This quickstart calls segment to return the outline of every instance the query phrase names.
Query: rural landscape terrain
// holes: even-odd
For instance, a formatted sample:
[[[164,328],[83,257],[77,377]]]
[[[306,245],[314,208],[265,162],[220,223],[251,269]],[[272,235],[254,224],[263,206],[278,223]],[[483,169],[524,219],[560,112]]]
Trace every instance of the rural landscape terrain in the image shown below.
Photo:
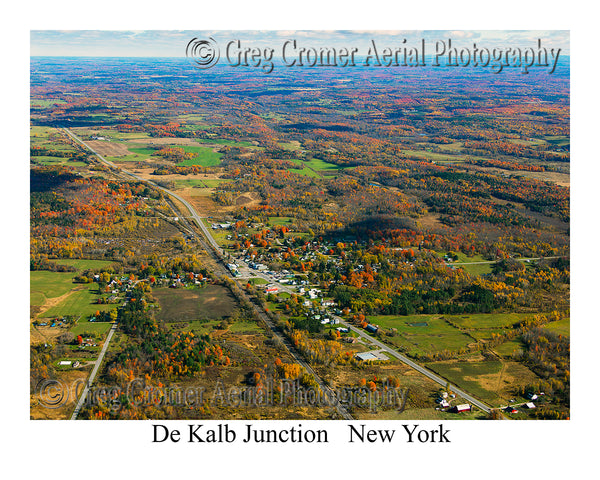
[[[99,58],[31,57],[30,102],[30,415],[32,419],[381,419],[392,420],[509,419],[567,419],[570,415],[570,152],[569,67],[561,62],[554,73],[505,71],[498,76],[482,69],[296,69],[271,72],[222,66],[200,71],[184,58]]]

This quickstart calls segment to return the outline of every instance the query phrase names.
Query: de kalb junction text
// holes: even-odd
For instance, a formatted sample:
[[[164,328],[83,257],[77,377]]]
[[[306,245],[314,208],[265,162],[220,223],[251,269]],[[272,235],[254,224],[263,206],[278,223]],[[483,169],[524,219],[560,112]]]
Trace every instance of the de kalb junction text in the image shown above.
[[[268,429],[258,428],[251,424],[246,424],[242,427],[235,428],[227,423],[222,423],[216,425],[190,424],[181,429],[170,428],[162,424],[153,424],[153,430],[152,443],[170,443],[226,444],[238,442],[245,443],[331,443],[327,429],[313,429],[304,427],[300,424],[290,428],[278,428]],[[363,424],[349,424],[346,439],[347,443],[389,443],[393,442],[420,443],[450,443],[449,431],[441,424],[434,428],[422,428],[417,424],[401,424],[402,428],[388,429],[372,429]]]

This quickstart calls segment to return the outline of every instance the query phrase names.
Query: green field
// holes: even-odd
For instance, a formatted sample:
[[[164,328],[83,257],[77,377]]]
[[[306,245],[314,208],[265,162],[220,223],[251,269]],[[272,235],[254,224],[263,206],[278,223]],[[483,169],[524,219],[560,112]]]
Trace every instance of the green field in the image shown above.
[[[494,346],[494,351],[500,355],[507,357],[511,357],[515,353],[521,351],[525,351],[526,347],[521,341],[520,339],[516,339],[507,341],[495,347]]]
[[[30,274],[30,301],[31,305],[42,305],[46,299],[59,297],[67,293],[74,287],[73,280],[74,272],[68,272],[32,271]]]
[[[455,351],[475,342],[472,338],[447,323],[438,315],[423,315],[401,316],[385,315],[387,316],[369,316],[368,321],[385,329],[396,328],[399,335],[385,338],[410,356],[417,356],[434,353],[444,349]]]
[[[77,259],[57,259],[52,261],[57,264],[62,265],[72,266],[79,271],[90,269],[99,271],[117,263],[112,261],[99,260]]]
[[[247,147],[251,147],[252,145],[249,141],[239,141],[223,139],[196,139],[200,143],[204,143],[217,145],[238,146]]]
[[[543,327],[545,329],[564,336],[570,336],[570,318],[566,318],[561,320],[555,321],[548,324]]]
[[[138,155],[146,156],[150,156],[156,153],[157,150],[152,148],[140,147],[132,147],[128,146],[127,149],[131,152]]]
[[[83,290],[76,291],[71,294],[59,304],[46,311],[43,315],[45,317],[58,317],[70,315],[80,315],[84,317],[94,314],[97,310],[104,311],[110,311],[118,306],[114,304],[108,304],[100,305],[95,303],[98,297],[96,288],[94,286],[92,291],[91,287]]]
[[[531,317],[531,314],[516,313],[495,313],[491,314],[451,315],[419,315],[399,316],[389,315],[368,317],[368,322],[374,324],[387,331],[394,328],[398,331],[396,336],[386,336],[386,340],[390,342],[407,354],[417,356],[434,353],[441,350],[457,351],[479,340],[487,340],[491,338],[493,333],[498,334],[527,318]],[[512,354],[512,349],[508,354]]]
[[[107,334],[111,327],[112,327],[112,323],[102,322],[90,322],[82,319],[77,322],[77,324],[70,329],[70,332],[77,336],[87,332],[91,333],[95,333],[103,336],[103,335]]]
[[[203,179],[202,181],[206,186],[210,188],[214,188],[219,186],[223,183],[231,182],[233,180],[231,179]]]
[[[64,157],[42,156],[31,156],[30,159],[31,163],[39,165],[63,165],[75,167],[86,166],[85,162],[78,161],[74,161],[68,158]]]
[[[197,157],[192,159],[186,160],[178,165],[190,166],[197,165],[206,167],[219,165],[221,163],[221,159],[222,153],[216,152],[212,149],[207,147],[197,146],[184,146],[182,147],[186,153],[196,153]]]
[[[335,164],[324,161],[320,159],[313,158],[308,161],[304,161],[297,159],[290,160],[297,165],[302,166],[302,169],[289,169],[290,172],[315,178],[322,178],[321,172],[327,173],[328,172],[334,172],[338,170],[342,170],[349,167],[341,167]]]
[[[186,160],[177,164],[181,166],[191,166],[195,165],[208,167],[209,166],[215,166],[220,164],[222,154],[213,150],[212,148],[200,146],[174,145],[175,146],[182,149],[187,153],[194,153],[198,155],[195,158]],[[119,157],[105,157],[114,161],[138,161],[154,155],[158,150],[149,147],[133,146],[127,145],[128,150],[133,154]],[[170,145],[164,145],[165,148]]]
[[[268,223],[272,226],[289,224],[293,219],[292,217],[282,217],[272,216],[274,217],[269,217]]]
[[[456,268],[461,268],[471,275],[483,275],[491,273],[493,264],[491,263],[483,263],[477,264],[477,262],[486,262],[487,260],[479,254],[470,257],[461,252],[453,252],[459,258],[454,262],[449,262],[449,265],[455,265]],[[447,252],[436,252],[437,256],[443,257]],[[459,265],[462,263],[466,263],[469,265]]]
[[[527,318],[531,318],[533,314],[513,313],[494,313],[490,314],[453,315],[446,315],[445,317],[454,324],[461,328],[469,330],[472,329],[490,329],[508,327]]]
[[[33,107],[45,108],[50,106],[53,105],[65,104],[67,103],[63,100],[59,99],[31,99],[30,102],[30,106]]]

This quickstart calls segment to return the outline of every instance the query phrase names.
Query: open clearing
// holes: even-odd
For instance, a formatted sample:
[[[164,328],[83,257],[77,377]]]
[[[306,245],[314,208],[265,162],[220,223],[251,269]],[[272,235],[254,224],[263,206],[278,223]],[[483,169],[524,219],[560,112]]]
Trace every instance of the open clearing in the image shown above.
[[[98,153],[103,156],[115,156],[128,155],[129,153],[127,147],[121,143],[117,142],[113,142],[98,140],[89,140],[85,143]]]
[[[186,289],[182,288],[178,289],[162,288],[153,290],[153,294],[159,301],[161,309],[157,314],[157,319],[166,322],[189,322],[195,320],[211,319],[210,320],[225,318],[231,316],[237,308],[237,302],[228,289],[219,285],[208,285],[203,288]]]

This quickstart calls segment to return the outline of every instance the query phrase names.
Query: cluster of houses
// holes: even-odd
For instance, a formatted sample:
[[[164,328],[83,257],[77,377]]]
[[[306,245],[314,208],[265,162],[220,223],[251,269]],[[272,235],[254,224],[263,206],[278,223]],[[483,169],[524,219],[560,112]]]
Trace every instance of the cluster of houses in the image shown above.
[[[50,322],[34,322],[34,325],[39,326],[48,326],[52,327],[61,326],[64,324],[66,325],[66,319],[63,317],[59,318],[61,319],[56,318]]]
[[[456,395],[453,393],[449,393],[445,391],[442,391],[436,401],[439,406],[440,407],[436,407],[436,410],[441,410],[446,411],[452,413],[458,413],[469,412],[472,408],[470,404],[459,404],[452,406],[451,404],[452,400],[456,398]]]
[[[544,392],[538,394],[532,393],[527,393],[526,397],[529,401],[524,403],[520,405],[521,408],[530,410],[536,408],[536,405],[532,402],[539,399],[539,397],[545,395]],[[519,411],[516,407],[516,405],[510,405],[502,409],[507,413],[514,414],[519,413]],[[512,403],[515,400],[511,400]]]

